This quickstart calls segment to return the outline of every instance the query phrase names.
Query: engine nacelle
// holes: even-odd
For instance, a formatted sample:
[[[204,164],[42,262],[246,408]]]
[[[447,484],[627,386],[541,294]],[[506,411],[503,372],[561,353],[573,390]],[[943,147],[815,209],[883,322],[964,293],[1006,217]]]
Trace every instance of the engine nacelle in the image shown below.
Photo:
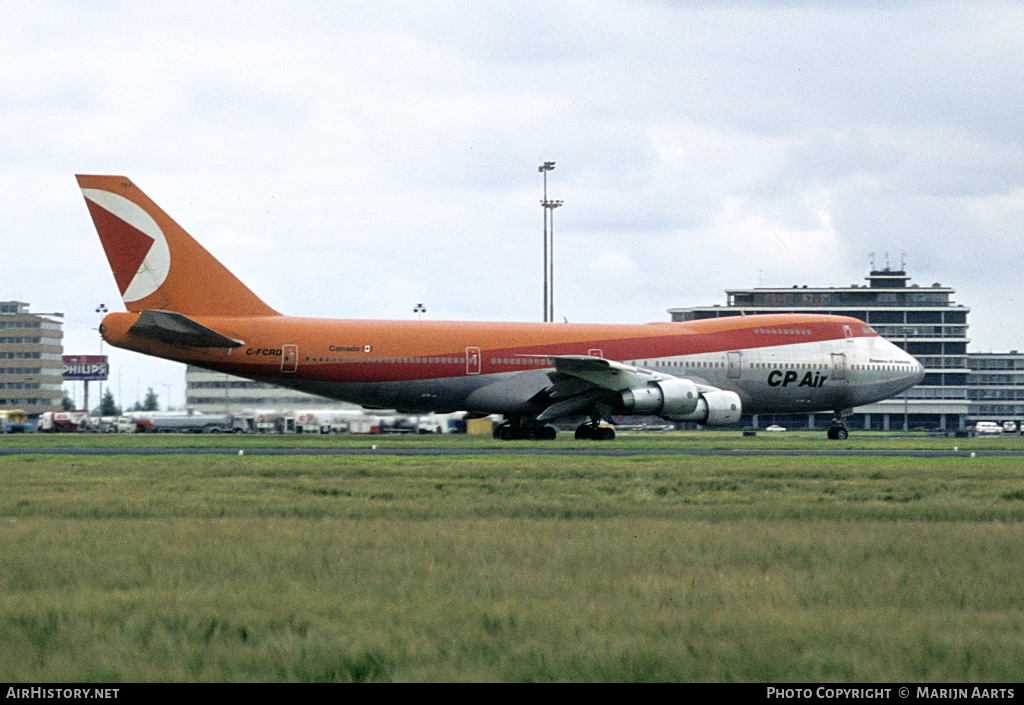
[[[633,415],[656,415],[672,421],[689,421],[709,426],[728,426],[738,422],[742,413],[742,402],[735,392],[717,389],[700,393],[692,381],[684,379],[670,379],[656,382],[646,387],[624,390],[621,394],[623,406]]]
[[[692,421],[707,426],[728,426],[738,422],[742,413],[742,404],[738,395],[734,392],[718,389],[702,393],[694,413],[683,416],[665,416],[671,421]]]
[[[656,382],[646,387],[625,390],[621,393],[623,406],[633,414],[666,416],[687,415],[697,412],[700,396],[695,384],[690,380],[675,378]]]

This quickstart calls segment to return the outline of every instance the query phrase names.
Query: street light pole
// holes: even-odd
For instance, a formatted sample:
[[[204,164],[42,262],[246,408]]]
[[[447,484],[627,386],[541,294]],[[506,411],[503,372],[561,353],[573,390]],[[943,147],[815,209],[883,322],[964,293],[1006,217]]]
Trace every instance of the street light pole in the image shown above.
[[[87,414],[89,413],[88,396],[88,383],[87,379],[84,383],[85,391],[84,406]],[[108,311],[106,305],[102,303],[96,307],[95,312],[101,316],[105,315]],[[102,417],[103,387],[102,378],[99,382],[100,412],[100,419]],[[100,355],[102,358],[103,352],[103,338],[101,333],[99,337],[99,347]],[[98,332],[99,328],[96,329]]]
[[[549,322],[550,301],[549,296],[549,251],[548,218],[547,179],[547,172],[555,168],[555,161],[546,161],[537,169],[543,174],[543,200],[541,201],[544,220],[544,238],[543,242],[544,256],[544,283],[543,294],[544,322]]]
[[[549,214],[550,226],[548,230],[550,244],[549,279],[550,287],[548,300],[549,304],[548,320],[554,322],[554,231],[553,218],[554,210],[563,204],[562,200],[555,201],[545,201],[545,208]]]

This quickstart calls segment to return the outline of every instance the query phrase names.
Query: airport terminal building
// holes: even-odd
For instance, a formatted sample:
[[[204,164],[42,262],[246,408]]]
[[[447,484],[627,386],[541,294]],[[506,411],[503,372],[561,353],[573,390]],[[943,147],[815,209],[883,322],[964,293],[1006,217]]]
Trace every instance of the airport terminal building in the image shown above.
[[[857,408],[847,424],[851,430],[901,430],[905,429],[960,430],[974,423],[973,412],[980,411],[982,405],[971,385],[977,375],[971,369],[971,360],[982,361],[983,357],[967,355],[969,308],[953,301],[954,290],[937,283],[924,287],[911,283],[907,272],[887,269],[870,271],[867,285],[844,287],[822,287],[760,288],[727,290],[727,305],[719,306],[669,309],[673,322],[728,316],[788,312],[836,314],[853,317],[866,322],[883,337],[916,357],[926,369],[926,377],[921,384],[896,398]],[[829,428],[832,413],[765,415],[745,418],[742,423],[762,427],[775,423],[794,428]],[[1024,383],[1024,357],[1017,355],[1011,365],[1020,364],[1019,380]],[[992,399],[985,409],[993,410],[996,401],[1008,402],[1004,399]],[[1018,422],[1024,405],[1022,401],[1016,405]],[[1005,356],[995,356],[1004,365],[1003,358],[1014,358],[1016,352]],[[1009,408],[1009,403],[998,404],[1001,409]]]

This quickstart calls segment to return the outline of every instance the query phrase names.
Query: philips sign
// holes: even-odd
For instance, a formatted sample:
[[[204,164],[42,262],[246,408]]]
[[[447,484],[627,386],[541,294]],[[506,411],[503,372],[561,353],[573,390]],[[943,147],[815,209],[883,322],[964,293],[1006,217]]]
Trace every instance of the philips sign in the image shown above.
[[[108,379],[109,367],[107,356],[93,355],[80,355],[74,356],[64,355],[63,360],[63,380],[68,381],[104,381]]]

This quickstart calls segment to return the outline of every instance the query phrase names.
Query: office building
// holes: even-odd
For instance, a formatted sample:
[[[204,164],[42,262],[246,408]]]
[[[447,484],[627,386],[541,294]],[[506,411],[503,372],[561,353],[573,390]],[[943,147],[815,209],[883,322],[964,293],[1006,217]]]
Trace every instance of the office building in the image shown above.
[[[0,408],[25,410],[32,417],[47,411],[56,411],[62,408],[63,339],[62,322],[57,320],[62,314],[34,314],[28,311],[29,304],[17,301],[0,301]]]
[[[1014,350],[1007,353],[968,353],[968,365],[970,370],[968,381],[969,422],[986,421],[995,421],[1001,425],[1011,421],[1019,430],[1024,422],[1024,355]]]

